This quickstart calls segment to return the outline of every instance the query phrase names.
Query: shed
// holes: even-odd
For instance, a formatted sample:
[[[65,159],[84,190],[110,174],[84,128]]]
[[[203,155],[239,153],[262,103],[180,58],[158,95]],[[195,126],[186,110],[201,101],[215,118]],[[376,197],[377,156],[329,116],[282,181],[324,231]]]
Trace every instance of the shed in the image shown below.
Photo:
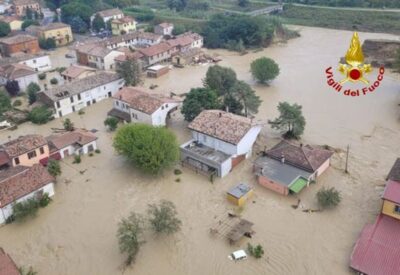
[[[253,190],[249,185],[244,183],[241,183],[235,187],[231,189],[227,192],[227,197],[229,201],[238,206],[242,206],[246,201],[248,199],[253,195]]]
[[[150,67],[147,70],[147,76],[150,77],[157,78],[169,72],[169,67],[167,66],[159,65],[155,65]]]

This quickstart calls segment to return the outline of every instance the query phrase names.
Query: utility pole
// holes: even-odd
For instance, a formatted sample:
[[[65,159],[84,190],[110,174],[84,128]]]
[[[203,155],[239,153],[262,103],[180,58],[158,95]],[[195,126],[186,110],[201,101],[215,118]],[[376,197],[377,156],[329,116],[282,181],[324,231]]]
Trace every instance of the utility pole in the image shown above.
[[[349,150],[350,146],[348,145],[347,145],[346,160],[345,169],[345,173],[349,173],[348,170],[348,164]]]

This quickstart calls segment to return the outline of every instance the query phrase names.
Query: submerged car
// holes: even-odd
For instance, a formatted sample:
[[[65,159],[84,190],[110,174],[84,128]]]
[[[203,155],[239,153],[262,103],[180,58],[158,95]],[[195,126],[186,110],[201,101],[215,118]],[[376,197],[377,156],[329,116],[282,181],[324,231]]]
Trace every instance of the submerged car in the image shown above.
[[[234,252],[229,255],[228,258],[235,261],[243,260],[247,259],[247,255],[245,251],[243,250],[238,250]]]

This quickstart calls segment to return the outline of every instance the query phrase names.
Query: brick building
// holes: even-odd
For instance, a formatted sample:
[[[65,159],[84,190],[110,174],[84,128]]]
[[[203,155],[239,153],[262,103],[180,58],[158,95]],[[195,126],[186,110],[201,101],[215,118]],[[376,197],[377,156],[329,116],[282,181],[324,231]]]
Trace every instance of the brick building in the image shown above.
[[[11,56],[14,54],[22,52],[25,53],[35,54],[39,52],[40,52],[40,50],[38,40],[36,37],[30,35],[26,35],[20,34],[22,35],[17,35],[0,39],[0,51],[3,56]]]

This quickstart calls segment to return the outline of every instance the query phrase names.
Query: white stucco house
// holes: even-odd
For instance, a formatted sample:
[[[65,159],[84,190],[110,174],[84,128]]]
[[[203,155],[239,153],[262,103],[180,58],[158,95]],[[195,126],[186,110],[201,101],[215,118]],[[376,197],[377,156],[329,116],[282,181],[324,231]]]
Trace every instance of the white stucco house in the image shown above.
[[[165,36],[167,35],[172,36],[173,28],[174,30],[174,25],[172,23],[164,22],[155,26],[154,27],[154,33],[157,34]]]
[[[30,83],[38,83],[39,81],[37,72],[31,68],[25,65],[21,64],[9,64],[11,65],[6,65],[2,67],[0,67],[0,85],[4,85],[9,81],[17,81],[19,85],[20,91],[24,91]]]
[[[116,8],[112,8],[114,9],[109,9],[100,11],[92,15],[90,19],[91,19],[91,23],[93,21],[97,13],[98,14],[101,15],[100,16],[104,21],[106,24],[109,20],[116,19],[120,19],[124,17],[124,16],[123,12],[120,9]]]
[[[119,118],[125,121],[130,122],[144,123],[156,126],[165,126],[168,118],[172,112],[176,111],[181,104],[181,101],[172,98],[157,94],[152,94],[148,91],[139,87],[125,87],[113,96],[113,109],[108,114]]]
[[[73,81],[58,87],[38,93],[39,100],[54,109],[56,118],[61,117],[89,106],[104,99],[112,97],[114,94],[124,86],[124,80],[115,73],[101,71],[95,75]]]
[[[50,154],[60,153],[61,159],[73,155],[78,155],[87,154],[96,150],[97,148],[97,137],[91,132],[85,129],[75,129],[72,131],[68,131],[64,133],[52,135],[46,138],[48,142],[50,150]]]
[[[163,41],[163,37],[164,36],[148,32],[140,31],[134,31],[136,32],[129,33],[122,35],[115,36],[108,38],[98,44],[104,46],[110,49],[114,49],[122,47],[143,47],[155,45],[160,43]]]
[[[52,67],[51,61],[49,55],[42,53],[35,54],[23,53],[19,53],[9,57],[1,58],[0,61],[0,66],[3,66],[13,64],[22,64],[27,66],[31,68],[36,71],[41,72],[50,70]]]
[[[190,123],[188,127],[192,132],[192,139],[181,146],[181,157],[182,165],[194,169],[200,173],[222,177],[226,176],[233,168],[243,160],[250,157],[252,153],[252,148],[262,128],[259,124],[253,123],[252,119],[226,112],[219,110],[204,110]]]
[[[12,208],[15,203],[19,203],[31,198],[38,198],[46,193],[51,197],[55,194],[54,189],[54,183],[55,179],[48,173],[46,168],[40,164],[36,164],[30,167],[22,166],[18,166],[0,170],[0,224],[5,223],[6,219],[11,216],[13,212]]]

